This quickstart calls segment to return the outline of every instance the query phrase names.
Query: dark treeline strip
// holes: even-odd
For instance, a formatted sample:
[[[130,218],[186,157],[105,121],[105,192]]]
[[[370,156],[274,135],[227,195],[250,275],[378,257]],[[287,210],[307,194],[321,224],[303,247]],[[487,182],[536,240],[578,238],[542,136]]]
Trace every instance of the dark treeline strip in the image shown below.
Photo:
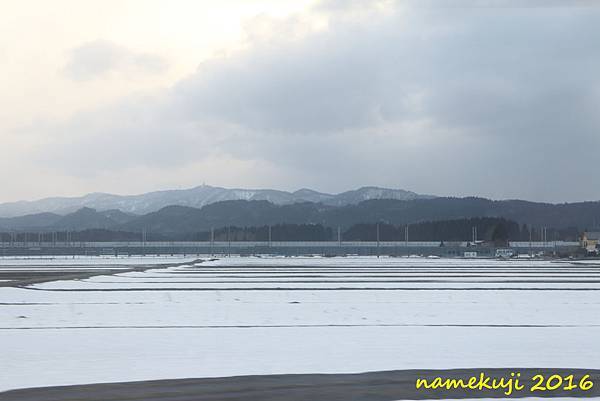
[[[431,221],[409,224],[409,241],[472,241],[473,227],[477,228],[477,239],[504,245],[508,241],[542,241],[542,230],[501,218],[481,217],[450,220]],[[218,227],[213,230],[200,230],[196,232],[165,232],[145,230],[145,241],[210,241],[211,237],[216,241],[268,241],[270,236],[271,241],[337,241],[337,227],[328,227],[321,224],[276,224],[271,226],[266,225],[241,227],[237,226]],[[104,229],[88,229],[79,231],[29,232],[8,232],[0,233],[0,241],[4,243],[17,242],[62,242],[141,241],[143,237],[142,231],[123,231]],[[341,231],[341,241],[376,241],[379,233],[379,241],[405,241],[406,225],[397,225],[382,222],[378,223],[359,223]],[[548,228],[545,240],[577,240],[578,233],[576,228],[559,230]]]
[[[269,241],[270,238],[273,241],[328,241],[333,239],[333,232],[332,228],[323,226],[319,224],[277,224],[270,227],[267,225],[260,226],[242,227],[233,226],[223,227],[209,231],[204,231],[196,233],[189,233],[177,236],[178,240],[197,241],[210,241],[212,237],[216,241]],[[269,227],[271,232],[269,237]]]
[[[276,241],[330,241],[333,237],[333,232],[332,228],[323,226],[319,224],[278,224],[271,227],[271,240]],[[262,226],[260,227],[228,227],[215,230],[213,238],[217,241],[224,241],[228,240],[235,241],[269,241],[269,226]]]
[[[435,221],[431,221],[408,225],[409,240],[414,241],[469,241],[473,239],[473,228],[477,228],[477,239],[490,242],[504,243],[508,241],[542,241],[542,229],[525,225],[520,225],[513,221],[501,218],[484,218],[475,218]],[[377,241],[377,223],[356,224],[344,233],[345,240],[366,241]],[[379,222],[379,240],[384,241],[401,241],[405,239],[405,233],[406,225],[393,225]],[[557,230],[549,227],[546,232],[546,241],[562,240],[577,241],[579,234],[577,228]]]
[[[103,229],[87,229],[79,231],[63,231],[41,232],[0,232],[0,241],[4,243],[17,242],[22,242],[34,244],[38,242],[91,242],[114,241],[140,241],[142,237],[140,232],[131,232]],[[171,238],[155,233],[152,236],[152,240],[167,240]],[[150,240],[150,236],[147,236],[147,240]]]
[[[135,232],[117,231],[102,229],[91,229],[79,231],[31,232],[0,232],[0,241],[4,243],[19,242],[25,242],[34,244],[40,242],[69,242],[136,241],[141,241],[144,236],[146,241],[210,241],[212,236],[215,241],[269,241],[269,225],[255,227],[238,227],[234,226],[217,228],[213,232],[205,231],[186,233]],[[278,224],[270,227],[272,241],[328,241],[333,239],[333,229],[317,224]]]
[[[451,220],[425,222],[408,225],[408,240],[413,241],[469,241],[473,239],[473,230],[476,229],[477,239],[500,244],[505,244],[508,240],[519,241],[529,237],[529,228],[525,226],[521,227],[515,222],[500,218],[471,218]],[[376,224],[371,223],[367,224],[356,224],[344,233],[344,239],[355,241],[376,241],[379,234],[379,241],[401,241],[406,239],[406,225],[395,225],[383,223]]]

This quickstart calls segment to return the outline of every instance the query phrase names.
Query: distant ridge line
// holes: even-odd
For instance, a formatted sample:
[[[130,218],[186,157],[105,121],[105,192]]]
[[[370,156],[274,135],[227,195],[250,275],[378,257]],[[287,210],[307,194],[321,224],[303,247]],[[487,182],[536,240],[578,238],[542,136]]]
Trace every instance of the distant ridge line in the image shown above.
[[[393,189],[371,186],[367,186],[356,189],[335,194],[326,193],[304,188],[292,192],[269,189],[250,189],[217,187],[206,185],[185,189],[163,190],[134,195],[118,195],[96,192],[77,197],[51,197],[38,200],[0,203],[0,217],[13,217],[43,213],[52,213],[62,215],[72,213],[85,207],[101,211],[116,210],[126,213],[140,215],[157,211],[167,206],[186,206],[198,208],[218,202],[230,200],[265,200],[277,205],[282,205],[303,202],[321,203],[332,206],[340,206],[356,204],[366,200],[381,199],[409,200],[414,199],[430,199],[435,197],[428,195],[422,195],[414,192],[401,189]]]

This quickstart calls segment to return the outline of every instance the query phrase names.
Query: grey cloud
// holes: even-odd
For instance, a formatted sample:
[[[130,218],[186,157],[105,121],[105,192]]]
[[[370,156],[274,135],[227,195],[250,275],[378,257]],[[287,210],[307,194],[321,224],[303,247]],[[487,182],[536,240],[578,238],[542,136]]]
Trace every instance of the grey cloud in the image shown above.
[[[600,39],[593,20],[599,15],[596,9],[591,17],[588,10],[521,10],[495,12],[484,11],[465,16],[458,12],[424,17],[413,14],[408,22],[395,18],[388,18],[375,27],[341,27],[290,47],[260,48],[236,58],[214,62],[201,67],[197,74],[178,85],[179,96],[191,115],[219,119],[261,131],[287,133],[325,133],[422,118],[434,119],[439,125],[475,130],[477,135],[514,134],[529,136],[548,136],[535,128],[541,124],[557,127],[567,120],[576,126],[596,127],[593,92],[595,77],[593,72],[600,60],[596,53],[590,51]]]
[[[106,76],[112,73],[118,72],[127,74],[144,73],[158,73],[164,71],[167,66],[166,61],[159,56],[147,53],[135,52],[127,48],[106,40],[97,40],[85,43],[71,50],[68,55],[68,60],[63,71],[66,76],[74,80],[87,80]]]
[[[172,88],[149,99],[131,101],[57,128],[61,132],[86,133],[70,138],[69,153],[75,155],[92,170],[99,163],[118,169],[124,164],[179,166],[213,155],[225,155],[237,159],[266,161],[287,174],[286,183],[273,182],[271,186],[311,186],[338,190],[364,183],[401,187],[426,193],[560,200],[600,198],[600,191],[589,186],[585,160],[593,160],[600,146],[600,123],[597,111],[600,94],[600,83],[595,73],[600,68],[600,55],[593,50],[600,41],[599,8],[541,7],[457,10],[412,8],[381,14],[378,18],[339,20],[328,29],[300,40],[259,42],[246,52],[204,63],[197,72]],[[54,154],[70,160],[59,140]],[[240,172],[239,187],[252,171]]]

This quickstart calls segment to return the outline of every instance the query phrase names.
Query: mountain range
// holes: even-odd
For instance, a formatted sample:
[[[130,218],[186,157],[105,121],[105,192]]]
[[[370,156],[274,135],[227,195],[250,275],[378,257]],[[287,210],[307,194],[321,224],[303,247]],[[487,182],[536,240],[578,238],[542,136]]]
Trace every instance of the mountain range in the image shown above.
[[[124,232],[149,232],[176,236],[183,233],[196,233],[229,226],[248,227],[282,224],[319,224],[323,226],[347,228],[355,224],[379,222],[394,225],[414,224],[423,222],[486,217],[502,218],[523,224],[569,231],[571,236],[579,231],[593,227],[600,217],[600,202],[585,202],[562,204],[539,203],[516,200],[495,201],[481,198],[460,198],[439,197],[433,198],[404,200],[390,199],[372,199],[357,203],[338,206],[324,203],[306,202],[277,204],[264,200],[234,200],[211,203],[201,208],[173,205],[142,215],[134,215],[117,210],[99,211],[89,208],[83,208],[64,216],[48,212],[11,218],[0,218],[0,231],[79,231],[89,229],[103,229]]]
[[[337,194],[324,193],[308,189],[301,189],[294,192],[266,189],[232,189],[202,185],[191,189],[158,191],[135,195],[118,195],[103,193],[93,193],[78,197],[55,197],[32,201],[21,201],[4,203],[0,203],[0,218],[5,218],[44,213],[52,213],[60,215],[66,215],[82,208],[90,208],[100,211],[117,210],[127,214],[141,215],[157,211],[167,206],[185,206],[198,208],[221,201],[238,200],[261,200],[268,201],[276,205],[282,205],[306,202],[320,203],[333,206],[340,206],[356,204],[366,200],[377,199],[394,199],[399,200],[428,199],[434,197],[399,189],[391,189],[375,187],[365,187]]]

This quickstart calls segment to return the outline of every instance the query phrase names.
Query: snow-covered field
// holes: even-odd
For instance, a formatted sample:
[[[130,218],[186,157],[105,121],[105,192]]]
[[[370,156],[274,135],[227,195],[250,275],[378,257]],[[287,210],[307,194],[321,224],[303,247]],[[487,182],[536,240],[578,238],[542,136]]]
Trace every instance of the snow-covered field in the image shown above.
[[[600,267],[542,261],[512,261],[408,258],[228,258],[196,264],[180,259],[181,266],[95,276],[87,279],[49,282],[21,288],[0,287],[0,335],[2,371],[0,390],[26,387],[100,382],[278,373],[327,373],[422,368],[513,367],[547,367],[600,368]]]

